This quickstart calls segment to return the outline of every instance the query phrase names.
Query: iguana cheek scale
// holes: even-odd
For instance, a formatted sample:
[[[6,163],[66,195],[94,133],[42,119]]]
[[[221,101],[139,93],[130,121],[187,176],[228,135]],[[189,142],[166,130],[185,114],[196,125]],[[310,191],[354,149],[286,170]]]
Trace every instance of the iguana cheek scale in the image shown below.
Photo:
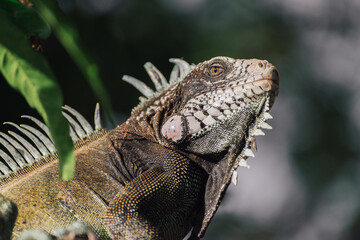
[[[0,150],[0,156],[4,161],[0,162],[0,171],[3,175],[0,179],[0,206],[9,206],[9,199],[17,205],[19,214],[12,231],[13,221],[3,219],[15,219],[16,212],[10,210],[0,217],[0,230],[7,234],[13,231],[13,239],[19,236],[22,230],[29,228],[39,228],[56,235],[57,229],[79,220],[90,226],[100,239],[182,239],[192,228],[191,239],[198,239],[203,236],[223,197],[230,182],[237,183],[237,166],[247,166],[246,158],[255,156],[250,148],[257,149],[255,137],[264,134],[261,128],[270,130],[271,126],[265,121],[272,118],[268,112],[272,106],[278,93],[279,77],[277,69],[265,60],[251,59],[247,60],[224,57],[217,57],[196,65],[190,65],[182,59],[169,59],[175,64],[169,82],[151,62],[144,65],[157,91],[152,90],[141,81],[129,76],[124,76],[123,80],[135,86],[144,96],[140,97],[140,104],[134,108],[130,117],[126,122],[112,130],[104,130],[101,126],[98,105],[95,112],[95,131],[91,126],[80,114],[68,106],[64,106],[64,115],[68,120],[71,127],[70,133],[75,142],[76,172],[74,179],[68,182],[62,182],[59,178],[56,153],[46,126],[36,119],[27,116],[40,127],[40,131],[27,125],[17,125],[12,123],[26,138],[14,133],[0,134],[0,143],[5,146],[6,151]]]

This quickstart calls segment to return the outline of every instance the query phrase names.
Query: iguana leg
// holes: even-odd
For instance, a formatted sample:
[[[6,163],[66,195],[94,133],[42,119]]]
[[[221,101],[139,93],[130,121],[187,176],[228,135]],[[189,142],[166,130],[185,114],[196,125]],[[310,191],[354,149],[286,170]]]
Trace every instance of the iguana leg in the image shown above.
[[[85,239],[92,240],[96,239],[95,233],[88,227],[82,223],[78,222],[69,225],[61,231],[63,232],[62,237],[56,238],[52,236],[44,231],[39,229],[27,229],[22,232],[18,240],[41,239],[45,239],[70,240]],[[15,224],[18,213],[16,205],[11,201],[2,195],[0,193],[0,240],[7,240],[11,239],[12,231]]]
[[[36,239],[47,240],[95,240],[97,239],[95,234],[88,226],[83,223],[79,222],[75,222],[63,228],[55,229],[56,235],[57,236],[51,235],[43,230],[39,229],[27,229],[21,232],[21,234],[18,240],[32,240]]]
[[[206,173],[194,163],[180,154],[172,151],[163,161],[164,165],[161,167],[156,167],[149,169],[129,183],[117,195],[109,205],[106,215],[105,221],[111,233],[115,239],[182,239],[188,233],[191,228],[200,203],[202,202],[203,190],[207,177]]]
[[[10,239],[12,232],[12,230],[15,224],[16,218],[18,213],[16,205],[8,199],[4,197],[4,196],[0,194],[0,240],[3,240]]]

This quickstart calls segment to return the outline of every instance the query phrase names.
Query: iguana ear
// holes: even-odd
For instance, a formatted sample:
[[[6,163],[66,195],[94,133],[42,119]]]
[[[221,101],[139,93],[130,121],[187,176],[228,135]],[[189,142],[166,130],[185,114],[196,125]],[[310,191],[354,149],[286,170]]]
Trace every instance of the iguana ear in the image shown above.
[[[186,118],[184,116],[180,115],[174,115],[166,120],[161,129],[161,134],[166,140],[176,144],[181,143],[185,138],[188,134],[188,130]]]
[[[193,116],[174,115],[166,120],[161,129],[161,134],[166,140],[171,142],[172,143],[179,144],[181,143],[189,136],[197,133],[202,129],[200,121]]]

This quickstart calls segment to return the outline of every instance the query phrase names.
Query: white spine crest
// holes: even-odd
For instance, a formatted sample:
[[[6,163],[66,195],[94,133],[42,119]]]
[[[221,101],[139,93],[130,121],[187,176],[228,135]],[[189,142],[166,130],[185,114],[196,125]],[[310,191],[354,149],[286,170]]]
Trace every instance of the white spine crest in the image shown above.
[[[168,60],[175,64],[170,75],[169,81],[167,81],[163,74],[150,62],[145,63],[144,67],[148,74],[150,78],[154,84],[156,91],[154,91],[142,81],[130,76],[126,75],[123,76],[122,80],[132,85],[144,95],[139,97],[140,104],[133,109],[133,111],[141,107],[145,103],[151,99],[158,96],[165,91],[176,84],[182,81],[188,73],[189,73],[194,69],[196,65],[190,64],[184,60],[176,58],[172,58]]]
[[[13,126],[19,132],[8,131],[8,134],[0,132],[0,145],[3,145],[6,151],[0,150],[0,173],[0,177],[41,159],[47,155],[55,153],[56,151],[55,147],[51,138],[49,130],[47,126],[39,120],[33,117],[24,115],[23,118],[29,119],[39,127],[39,130],[26,124],[22,124],[18,125],[11,122],[7,122],[3,123]],[[90,123],[78,112],[72,108],[66,105],[62,108],[64,109],[63,114],[68,120],[70,127],[70,134],[74,142],[86,137],[98,130],[102,129],[100,118],[99,103],[96,106],[94,117],[95,127],[95,131],[93,129]]]

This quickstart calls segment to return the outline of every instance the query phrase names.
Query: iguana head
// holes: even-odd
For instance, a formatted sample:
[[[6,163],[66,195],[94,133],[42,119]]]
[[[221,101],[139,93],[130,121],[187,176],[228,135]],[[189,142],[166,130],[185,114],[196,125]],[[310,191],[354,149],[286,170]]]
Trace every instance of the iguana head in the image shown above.
[[[133,115],[144,126],[148,126],[154,139],[164,146],[186,153],[190,153],[199,157],[195,161],[208,172],[209,176],[205,190],[204,203],[204,211],[200,222],[194,226],[192,237],[201,237],[219,205],[232,177],[236,177],[236,168],[241,164],[246,164],[246,158],[253,155],[251,145],[256,149],[255,136],[264,134],[260,128],[272,128],[266,122],[271,116],[268,112],[272,106],[278,93],[279,81],[279,74],[277,69],[266,60],[251,59],[247,60],[224,57],[216,57],[192,67],[182,60],[172,60],[179,66],[173,72],[169,85],[161,84],[165,90],[149,94],[149,99],[136,109]],[[148,66],[147,71],[155,83],[166,82],[161,74],[151,65],[152,69]],[[150,92],[142,86],[142,92]]]
[[[197,65],[195,69],[191,71],[177,87],[177,93],[179,96],[171,111],[171,114],[165,118],[161,127],[161,136],[169,143],[180,147],[194,153],[207,155],[224,151],[235,141],[240,142],[235,138],[245,137],[247,129],[264,110],[266,105],[270,109],[278,92],[279,76],[277,69],[267,61],[254,59],[248,60],[237,60],[226,57],[217,57]]]

